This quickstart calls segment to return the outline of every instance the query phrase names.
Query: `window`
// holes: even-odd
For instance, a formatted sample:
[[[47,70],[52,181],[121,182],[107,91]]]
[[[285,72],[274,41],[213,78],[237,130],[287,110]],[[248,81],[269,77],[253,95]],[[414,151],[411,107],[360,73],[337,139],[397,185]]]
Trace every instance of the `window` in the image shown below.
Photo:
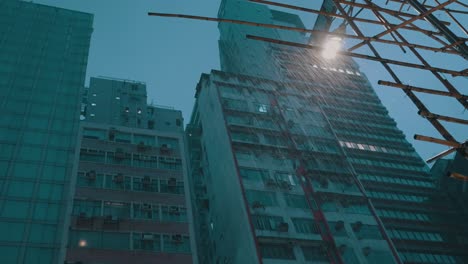
[[[226,115],[226,120],[228,124],[243,125],[252,125],[253,122],[251,117],[247,116],[240,115],[236,115],[230,114],[231,115]]]
[[[287,206],[293,208],[309,209],[310,208],[305,196],[301,195],[289,194],[285,194],[285,198]]]
[[[116,220],[119,219],[125,219],[130,218],[130,204],[121,202],[109,201],[104,201],[103,214],[104,216],[109,217]]]
[[[134,144],[142,144],[146,146],[155,146],[155,137],[147,135],[134,134]]]
[[[183,181],[180,181],[175,178],[168,178],[170,179],[165,179],[160,181],[160,191],[163,193],[182,194],[184,194],[184,185]]]
[[[178,252],[183,253],[190,253],[190,240],[188,236],[184,235],[176,234],[172,234],[174,235],[165,235],[163,236],[164,244],[164,252],[169,252],[174,253]]]
[[[115,175],[106,175],[105,177],[104,188],[118,190],[130,190],[131,188],[131,177],[125,176],[122,174],[119,174]]]
[[[159,205],[142,203],[142,204],[133,203],[133,217],[134,219],[155,220],[159,220]]]
[[[278,228],[279,224],[284,222],[284,220],[282,217],[278,216],[258,215],[252,215],[252,221],[255,228],[255,229],[262,230],[275,230]]]
[[[319,229],[313,219],[301,218],[292,218],[292,221],[294,226],[297,233],[314,234],[319,234]]]
[[[260,243],[259,245],[261,254],[263,258],[270,259],[275,259],[292,260],[296,259],[292,246],[291,246],[287,244],[280,244],[264,243]]]
[[[154,192],[158,192],[158,179],[151,178],[147,176],[146,176],[142,178],[140,177],[134,177],[133,180],[133,190],[137,191]]]
[[[305,260],[308,261],[326,261],[328,260],[327,253],[326,249],[317,245],[318,246],[303,246],[301,247],[304,257]]]
[[[269,174],[267,170],[254,169],[244,168],[239,168],[240,174],[243,179],[256,182],[262,182],[262,180],[267,179],[269,178]]]
[[[252,206],[258,205],[261,206],[277,206],[278,204],[277,197],[276,199],[276,194],[273,192],[266,192],[260,191],[246,190],[245,194],[248,201]]]
[[[73,215],[77,216],[90,217],[97,216],[101,216],[101,201],[89,200],[82,200],[76,199],[78,200],[74,200],[73,211]]]
[[[158,137],[158,143],[159,147],[165,146],[165,147],[170,149],[173,150],[178,150],[179,148],[179,140],[176,138],[162,137]]]
[[[269,106],[265,104],[254,104],[254,105],[256,112],[262,113],[266,113],[269,112]]]
[[[77,181],[77,185],[81,187],[85,187],[102,188],[102,185],[104,176],[103,174],[97,173],[94,171],[89,171],[87,172],[79,172],[78,174]]]
[[[379,229],[378,226],[372,225],[363,225],[358,229],[360,230],[355,230],[356,237],[359,239],[382,239],[382,237]]]
[[[137,167],[146,168],[157,168],[158,164],[157,163],[157,158],[156,156],[138,155],[134,154],[133,157],[133,166]]]
[[[170,157],[165,157],[159,156],[159,168],[163,169],[176,170],[182,170],[182,163],[181,159]]]
[[[80,160],[83,161],[88,161],[93,162],[104,163],[105,161],[105,153],[104,151],[88,149],[81,149],[80,154]]]
[[[162,207],[161,205],[162,217],[162,221],[179,222],[186,222],[187,220],[187,211],[185,207],[183,207],[175,205],[163,205]]]
[[[248,111],[248,107],[247,102],[240,100],[229,99],[223,98],[223,106],[227,109],[244,111]]]
[[[125,133],[117,131],[116,130],[114,140],[117,142],[127,143],[131,143],[131,134],[129,133]]]
[[[104,130],[92,129],[88,128],[84,128],[83,131],[83,137],[86,138],[93,139],[106,140],[107,138],[106,139],[107,132]]]
[[[259,141],[258,137],[256,134],[244,132],[236,132],[232,131],[231,134],[232,140],[239,141],[255,143],[258,143]]]
[[[133,233],[133,249],[136,250],[159,252],[161,251],[161,241],[160,237],[162,237],[158,234],[146,233]]]

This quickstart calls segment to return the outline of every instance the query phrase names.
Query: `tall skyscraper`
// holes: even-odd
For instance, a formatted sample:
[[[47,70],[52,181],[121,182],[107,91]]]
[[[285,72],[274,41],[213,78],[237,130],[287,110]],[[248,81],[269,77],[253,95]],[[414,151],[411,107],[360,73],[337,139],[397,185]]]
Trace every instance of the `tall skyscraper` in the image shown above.
[[[88,54],[92,30],[93,16],[89,14],[36,4],[30,2],[5,0],[0,2],[0,110],[2,114],[0,118],[0,262],[5,264],[56,263],[63,263],[64,258],[68,208],[71,200],[71,176],[76,173],[75,160],[78,156],[76,139],[78,135],[80,94],[84,85]]]
[[[189,222],[191,213],[186,200],[186,183],[187,178],[182,115],[180,111],[147,104],[146,83],[101,77],[91,78],[90,87],[86,92],[87,104],[82,125],[79,162],[67,254],[67,263],[110,263],[114,264],[141,263],[192,263],[193,241]]]
[[[191,185],[200,262],[205,263],[467,263],[467,234],[463,227],[464,218],[444,193],[438,191],[426,165],[416,153],[378,98],[365,76],[351,59],[342,56],[327,60],[318,52],[270,44],[246,39],[247,34],[305,43],[311,38],[301,33],[230,24],[220,24],[220,42],[221,70],[202,75],[196,90],[196,103],[186,132],[191,162]],[[226,0],[221,3],[219,17],[302,27],[299,17],[245,1]]]

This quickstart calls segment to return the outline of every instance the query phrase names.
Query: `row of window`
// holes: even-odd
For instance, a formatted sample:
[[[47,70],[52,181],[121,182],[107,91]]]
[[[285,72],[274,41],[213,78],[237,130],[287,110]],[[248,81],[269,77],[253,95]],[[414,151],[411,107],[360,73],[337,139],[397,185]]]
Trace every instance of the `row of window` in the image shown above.
[[[388,233],[390,237],[396,239],[411,240],[432,241],[439,242],[443,241],[442,236],[438,233],[431,232],[413,231],[407,230],[391,229],[387,229]]]
[[[430,198],[429,197],[417,195],[413,195],[407,194],[383,192],[372,191],[368,191],[366,192],[369,197],[376,198],[394,200],[404,201],[421,203],[426,201]]]
[[[246,190],[245,194],[248,201],[250,205],[254,208],[263,208],[269,206],[275,207],[279,206],[278,196],[276,192],[271,192],[250,190]],[[291,194],[284,193],[284,197],[286,206],[293,208],[307,209],[310,208],[307,201],[303,195],[299,195]]]
[[[408,143],[404,138],[398,137],[392,137],[385,135],[378,135],[374,133],[366,133],[358,132],[347,129],[345,129],[335,128],[334,131],[341,135],[345,135],[362,138],[365,139],[374,139],[387,142],[408,144]]]
[[[274,259],[291,260],[295,260],[296,258],[292,245],[284,244],[260,243],[259,246],[262,257],[266,259]],[[318,246],[301,246],[301,250],[303,257],[306,261],[327,261],[328,259],[327,252],[322,247]]]
[[[358,175],[359,179],[372,181],[388,183],[392,183],[408,185],[415,186],[433,188],[435,187],[435,184],[432,182],[419,180],[415,180],[403,178],[393,177],[377,176],[373,175],[361,174],[362,175]]]
[[[110,152],[106,152],[98,150],[86,149],[81,149],[80,154],[80,160],[85,161],[110,164],[131,166],[145,168],[155,168],[182,171],[182,162],[180,158],[169,157],[165,156],[151,156],[132,153],[127,153],[122,151]]]
[[[91,171],[86,173],[82,171],[78,173],[77,185],[81,187],[87,187],[116,190],[135,191],[164,193],[179,194],[184,194],[184,182],[173,178],[166,179],[152,178],[148,176],[141,177],[135,176],[125,176],[121,174],[113,175],[97,173]]]
[[[414,157],[418,157],[418,156],[415,152],[398,150],[399,149],[388,148],[375,145],[371,145],[359,143],[349,142],[343,141],[339,141],[340,145],[343,147],[355,149],[365,150],[375,152],[380,152],[400,155],[407,156],[409,155]]]
[[[91,200],[85,200],[75,199],[73,207],[73,215],[86,218],[93,217],[110,217],[110,219],[134,219],[147,220],[160,221],[183,222],[187,222],[187,213],[185,207],[173,205],[163,205],[147,203],[126,202]]]
[[[138,233],[136,232],[128,233],[84,231],[73,230],[70,232],[69,247],[74,248],[92,248],[107,249],[132,250],[154,252],[181,253],[190,253],[190,241],[189,237],[185,235],[175,234]]]
[[[440,254],[429,253],[407,252],[402,252],[399,254],[402,260],[406,262],[426,263],[443,264],[453,264],[457,263],[456,257],[448,255]]]
[[[239,171],[242,178],[248,181],[255,182],[259,183],[262,182],[267,186],[277,186],[282,187],[280,186],[289,187],[295,186],[299,183],[296,175],[286,172],[280,172],[276,171],[271,176],[268,170],[254,169],[239,167]]]
[[[280,128],[278,124],[272,119],[262,118],[256,118],[256,119],[251,116],[229,114],[225,116],[228,124],[238,125],[242,125],[278,131]],[[322,136],[326,137],[328,131],[323,128],[327,125],[320,116],[320,118],[316,118],[312,124],[300,124],[296,123],[291,120],[288,123],[289,131],[295,134],[305,135],[310,136]],[[311,121],[309,116],[307,120]]]
[[[178,139],[174,138],[165,137],[139,134],[135,134],[123,132],[115,130],[106,130],[90,128],[84,128],[83,133],[83,137],[86,138],[104,140],[133,144],[143,144],[147,146],[152,146],[165,147],[171,149],[179,150],[179,143]]]
[[[415,166],[407,165],[401,162],[386,162],[378,160],[361,159],[351,158],[350,157],[350,161],[354,163],[365,165],[374,166],[379,166],[388,168],[399,169],[411,170],[412,171],[427,172],[427,168],[423,166]]]
[[[268,89],[270,84],[260,86],[254,83],[255,88],[249,90],[248,97],[244,93],[245,88],[238,86],[235,87],[224,84],[220,84],[220,92],[227,107],[234,106],[240,107],[233,110],[249,111],[246,98],[250,98],[254,100],[253,105],[254,112],[261,113],[267,113],[271,112],[270,93],[261,91],[259,87]],[[311,99],[313,100],[316,95],[311,98],[304,98],[304,92],[299,96],[295,96],[290,94],[286,97],[279,98],[279,101],[283,109],[288,112],[287,115],[291,114],[298,117],[291,106],[300,106],[298,112],[302,115],[307,112],[313,112],[320,113],[320,109],[316,106],[311,106]],[[286,87],[277,87],[276,90],[282,90],[287,89]],[[291,93],[295,93],[295,91],[290,90]],[[243,101],[246,103],[239,103]],[[232,97],[236,98],[238,99],[233,99]]]
[[[411,220],[428,221],[430,220],[429,215],[423,213],[419,213],[404,211],[395,210],[387,209],[377,209],[377,214],[381,217],[382,217]]]
[[[279,205],[278,195],[281,193],[276,192],[261,191],[251,190],[246,190],[245,194],[248,201],[252,208],[278,207]],[[284,197],[285,203],[287,207],[294,208],[304,209],[317,208],[317,204],[314,200],[310,200],[310,206],[304,195],[299,195],[286,193],[282,193],[282,197]],[[359,214],[372,215],[368,206],[365,202],[352,201],[344,200],[340,202],[342,209],[344,213],[355,214]],[[338,201],[332,200],[326,200],[321,203],[321,210],[329,212],[335,212],[339,210],[338,205]]]
[[[340,200],[331,199],[327,199],[323,201],[322,200],[321,206],[322,210],[326,212],[337,212],[341,210],[343,212],[349,214],[356,214],[371,215],[371,212],[366,202],[360,201],[351,201],[346,199]],[[339,206],[340,204],[341,208]]]

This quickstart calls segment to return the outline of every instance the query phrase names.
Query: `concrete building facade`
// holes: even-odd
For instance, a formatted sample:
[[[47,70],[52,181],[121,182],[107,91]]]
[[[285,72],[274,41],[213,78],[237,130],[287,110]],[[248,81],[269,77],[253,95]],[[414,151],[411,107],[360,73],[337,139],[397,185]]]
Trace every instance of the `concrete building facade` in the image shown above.
[[[76,173],[75,160],[78,156],[76,139],[78,135],[79,119],[79,98],[84,85],[88,54],[92,30],[93,16],[89,14],[36,4],[30,2],[5,0],[0,2],[0,109],[2,113],[0,121],[0,262],[6,264],[63,263],[66,243],[67,215],[68,209],[71,205],[71,194],[72,175]]]
[[[247,34],[256,35],[303,43],[307,43],[310,37],[299,33],[230,24],[220,24],[220,42],[221,70],[202,75],[196,91],[196,103],[186,132],[191,162],[191,186],[200,261],[204,263],[466,263],[466,240],[468,234],[462,229],[465,218],[450,201],[447,195],[438,191],[426,165],[408,142],[376,95],[365,75],[354,61],[341,57],[327,61],[317,52],[245,39]],[[221,3],[219,17],[302,27],[299,17],[245,1],[227,0]],[[449,227],[443,221],[450,221]]]
[[[193,241],[190,228],[190,207],[186,200],[188,196],[186,185],[187,175],[182,121],[182,112],[166,108],[148,106],[146,102],[146,84],[139,82],[107,78],[92,78],[87,94],[86,118],[82,125],[79,161],[67,254],[67,263],[192,263]]]

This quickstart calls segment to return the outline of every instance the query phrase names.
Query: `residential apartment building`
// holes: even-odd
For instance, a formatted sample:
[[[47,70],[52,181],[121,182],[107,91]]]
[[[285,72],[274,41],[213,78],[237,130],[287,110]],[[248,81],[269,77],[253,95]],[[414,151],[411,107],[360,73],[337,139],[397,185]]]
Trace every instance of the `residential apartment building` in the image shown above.
[[[6,264],[63,263],[64,259],[68,209],[71,205],[71,194],[72,175],[76,174],[75,160],[79,153],[76,148],[79,122],[79,99],[85,80],[85,75],[93,21],[93,16],[89,14],[22,1],[4,0],[0,2],[0,109],[1,113],[0,122],[0,262]]]
[[[196,90],[196,103],[186,132],[191,164],[190,182],[195,216],[194,222],[200,262],[205,263],[467,263],[466,252],[468,233],[462,228],[466,218],[449,199],[446,193],[438,191],[426,165],[407,141],[376,95],[365,75],[351,59],[342,57],[327,61],[317,52],[245,39],[247,34],[306,43],[310,37],[299,33],[222,23],[220,27],[220,42],[221,70],[202,75]],[[302,27],[299,17],[246,1],[226,0],[221,3],[219,17]]]
[[[67,252],[67,263],[142,263],[192,263],[192,252],[194,247],[189,224],[191,211],[187,202],[185,153],[183,139],[183,121],[181,112],[173,109],[147,105],[146,83],[101,77],[91,79],[90,87],[87,91],[87,103],[82,124],[79,160]]]

